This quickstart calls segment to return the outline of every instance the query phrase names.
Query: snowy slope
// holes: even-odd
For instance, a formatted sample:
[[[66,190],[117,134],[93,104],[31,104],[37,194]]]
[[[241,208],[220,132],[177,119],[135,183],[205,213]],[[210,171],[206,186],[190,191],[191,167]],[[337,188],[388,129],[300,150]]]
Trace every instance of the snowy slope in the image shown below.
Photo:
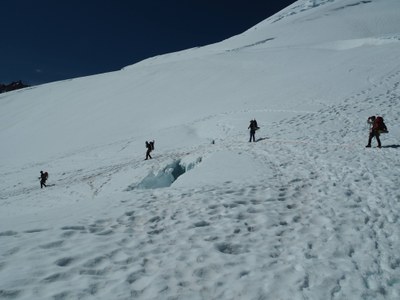
[[[400,44],[400,2],[396,0],[301,0],[243,33],[216,44],[151,58],[116,72],[53,83],[0,95],[0,274],[0,298],[13,299],[400,299],[399,176]],[[364,149],[368,136],[367,116],[383,114],[390,132],[382,137],[383,149]],[[255,117],[259,121],[258,143],[248,143],[248,122]],[[38,179],[40,169],[50,171],[49,187],[41,191]],[[145,161],[145,140],[157,140],[152,160]]]

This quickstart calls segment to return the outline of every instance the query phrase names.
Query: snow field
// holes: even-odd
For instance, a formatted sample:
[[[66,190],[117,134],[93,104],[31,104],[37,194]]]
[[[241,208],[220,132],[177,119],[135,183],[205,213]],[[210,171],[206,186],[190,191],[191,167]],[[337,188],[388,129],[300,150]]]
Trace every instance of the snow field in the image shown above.
[[[400,78],[397,0],[337,1],[300,1],[243,34],[218,44],[150,59],[121,71],[47,85],[0,96],[0,138],[7,142],[0,148],[0,298],[11,299],[321,299],[400,299],[399,210],[399,116]],[[390,133],[381,136],[383,149],[365,148],[368,136],[367,117],[377,114],[383,115]],[[247,125],[255,117],[261,128],[256,134],[257,143],[249,143]],[[41,191],[37,177],[41,168],[50,172],[49,187]],[[153,160],[145,161],[144,141],[156,139]]]

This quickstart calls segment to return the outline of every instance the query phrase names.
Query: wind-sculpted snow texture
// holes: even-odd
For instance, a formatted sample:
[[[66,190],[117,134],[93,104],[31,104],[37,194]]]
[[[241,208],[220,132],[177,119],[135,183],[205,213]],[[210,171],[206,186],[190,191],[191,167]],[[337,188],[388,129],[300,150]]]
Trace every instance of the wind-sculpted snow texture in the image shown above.
[[[400,102],[400,2],[394,0],[338,1],[300,1],[243,34],[214,45],[153,58],[118,72],[54,83],[0,95],[0,181],[0,299],[371,299],[400,299],[400,176]],[[381,136],[383,148],[365,148],[368,137],[367,118],[376,113],[385,118],[390,133]],[[258,120],[257,143],[249,143],[247,126],[253,117]],[[145,160],[145,140],[157,140],[152,160]],[[39,170],[49,171],[48,188],[40,189]]]

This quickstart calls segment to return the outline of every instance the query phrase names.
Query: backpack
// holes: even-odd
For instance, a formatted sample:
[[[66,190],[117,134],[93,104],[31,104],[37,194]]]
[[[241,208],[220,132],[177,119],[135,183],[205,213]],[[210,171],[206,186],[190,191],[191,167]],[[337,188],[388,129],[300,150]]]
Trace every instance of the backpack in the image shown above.
[[[374,123],[374,128],[380,133],[388,133],[387,127],[386,126],[384,122],[384,120],[381,116],[377,116]]]
[[[251,120],[250,123],[250,129],[255,131],[259,129],[258,125],[256,120],[254,119],[255,120]]]
[[[38,178],[44,181],[46,181],[47,180],[49,176],[48,177],[48,172],[44,171],[46,172],[41,171],[41,176]]]
[[[155,150],[154,149],[154,142],[155,144],[154,140],[149,142],[147,140],[146,143],[146,147],[151,151]]]

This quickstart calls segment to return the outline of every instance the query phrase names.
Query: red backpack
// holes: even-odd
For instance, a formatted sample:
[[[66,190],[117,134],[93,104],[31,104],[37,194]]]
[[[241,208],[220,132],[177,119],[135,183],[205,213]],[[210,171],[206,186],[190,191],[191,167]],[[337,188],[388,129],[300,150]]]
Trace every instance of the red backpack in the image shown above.
[[[374,122],[374,126],[373,124],[374,129],[378,130],[379,133],[387,133],[388,131],[383,119],[381,116],[377,116]]]

